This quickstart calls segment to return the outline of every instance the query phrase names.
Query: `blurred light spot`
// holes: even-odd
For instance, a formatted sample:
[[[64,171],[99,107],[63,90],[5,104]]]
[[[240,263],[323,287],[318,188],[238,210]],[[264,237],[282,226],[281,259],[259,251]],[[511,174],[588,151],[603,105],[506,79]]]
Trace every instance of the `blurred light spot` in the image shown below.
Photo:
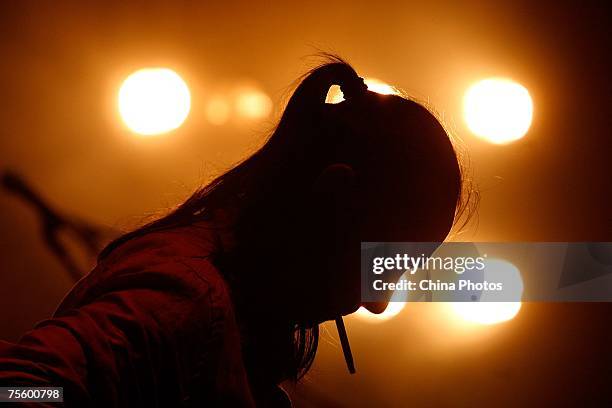
[[[404,308],[405,304],[404,302],[391,302],[387,307],[383,313],[377,314],[372,313],[363,307],[361,307],[355,312],[355,316],[356,316],[365,320],[374,321],[383,321],[388,320],[394,317],[399,314],[402,309]]]
[[[361,307],[356,311],[354,315],[359,318],[365,320],[372,322],[376,322],[385,321],[390,319],[398,315],[404,308],[406,304],[407,296],[407,291],[395,291],[392,297],[393,302],[390,302],[384,312],[377,314],[372,313],[363,307]]]
[[[344,97],[342,92],[339,86],[337,85],[332,85],[329,90],[327,95],[325,103],[334,104],[340,103],[340,102],[344,101]]]
[[[208,121],[214,125],[222,125],[229,120],[230,112],[231,109],[228,100],[222,97],[216,97],[211,99],[208,103],[206,107],[205,114]]]
[[[267,117],[270,113],[272,109],[272,102],[268,95],[258,89],[252,88],[247,88],[238,92],[236,99],[236,111],[241,116],[248,119],[259,119]]]
[[[180,76],[170,69],[162,68],[148,68],[139,70],[131,74],[123,83],[119,91],[118,102],[120,115],[127,126],[136,133],[143,135],[154,135],[170,131],[179,127],[187,117],[190,110],[191,99],[189,89]]]
[[[364,80],[369,90],[381,94],[386,95],[399,94],[398,90],[392,86],[386,83],[374,78],[367,78]]]
[[[400,93],[397,89],[390,85],[384,82],[374,78],[366,78],[364,80],[369,90],[377,93],[387,95]],[[342,92],[339,86],[333,85],[328,92],[326,99],[326,103],[336,104],[344,101],[344,97]]]
[[[491,78],[477,82],[468,89],[464,97],[464,117],[469,129],[477,136],[492,143],[499,144],[505,144],[522,138],[528,130],[531,124],[533,112],[533,102],[526,88],[512,80],[499,78]]]
[[[503,322],[514,318],[518,313],[521,307],[521,302],[457,302],[452,304],[453,311],[462,319],[469,322],[484,324],[494,324]]]
[[[481,324],[495,324],[510,320],[518,314],[522,304],[520,301],[514,302],[497,302],[487,301],[487,294],[483,293],[479,302],[457,302],[449,303],[454,314],[464,321]],[[491,282],[503,281],[504,291],[509,290],[513,298],[521,299],[523,289],[523,282],[518,268],[508,261],[496,259],[491,259],[486,261],[486,266],[484,280]],[[489,275],[486,271],[490,271]]]

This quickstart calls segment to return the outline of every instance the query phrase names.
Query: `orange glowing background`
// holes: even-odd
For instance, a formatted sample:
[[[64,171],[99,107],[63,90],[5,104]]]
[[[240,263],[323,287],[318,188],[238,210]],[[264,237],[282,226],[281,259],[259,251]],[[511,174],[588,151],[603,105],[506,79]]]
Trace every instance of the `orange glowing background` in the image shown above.
[[[482,193],[478,219],[454,239],[464,241],[540,241],[612,240],[610,168],[610,71],[609,16],[595,5],[573,8],[516,2],[447,4],[394,2],[372,5],[346,1],[299,4],[288,2],[222,4],[166,1],[152,4],[123,3],[94,5],[76,2],[1,3],[0,8],[0,87],[2,91],[0,169],[16,169],[61,211],[111,228],[128,229],[186,198],[190,192],[261,146],[278,117],[291,83],[311,66],[304,57],[322,50],[340,53],[366,78],[375,78],[432,107],[469,154],[470,174]],[[520,406],[575,402],[580,406],[586,393],[609,387],[611,362],[609,318],[611,310],[608,304],[523,304],[515,317],[500,324],[478,325],[459,319],[450,305],[414,303],[399,308],[392,318],[375,320],[357,314],[346,319],[358,375],[348,376],[333,325],[325,325],[316,364],[304,385],[292,389],[297,407],[442,406]],[[69,279],[41,242],[35,215],[11,196],[0,194],[0,338],[11,340],[51,313],[70,286]],[[136,70],[159,66],[177,72],[190,90],[190,109],[181,125],[156,137],[139,137],[129,130],[118,112],[118,92],[124,80]],[[528,133],[509,144],[494,144],[474,135],[465,120],[464,96],[470,86],[486,78],[511,78],[526,89],[533,103]]]

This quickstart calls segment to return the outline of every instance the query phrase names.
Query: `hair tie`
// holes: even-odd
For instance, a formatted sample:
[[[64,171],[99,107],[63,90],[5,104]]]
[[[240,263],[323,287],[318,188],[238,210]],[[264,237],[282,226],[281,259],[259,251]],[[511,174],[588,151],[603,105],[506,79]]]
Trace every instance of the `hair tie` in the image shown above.
[[[363,78],[359,77],[355,77],[346,83],[341,84],[340,87],[343,94],[345,100],[351,99],[358,96],[362,95],[369,89],[365,83]]]

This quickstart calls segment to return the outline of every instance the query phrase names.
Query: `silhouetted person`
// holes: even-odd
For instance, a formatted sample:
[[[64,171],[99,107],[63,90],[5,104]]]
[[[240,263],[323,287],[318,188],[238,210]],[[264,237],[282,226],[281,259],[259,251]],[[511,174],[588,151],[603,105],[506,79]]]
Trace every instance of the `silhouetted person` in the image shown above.
[[[65,399],[70,406],[286,406],[290,403],[277,385],[283,380],[298,380],[311,367],[317,347],[318,323],[354,312],[360,305],[359,241],[443,241],[463,207],[461,167],[444,128],[426,108],[400,96],[373,94],[350,66],[337,59],[310,72],[295,90],[274,133],[259,151],[191,196],[168,215],[114,241],[99,256],[97,267],[77,284],[64,299],[52,319],[44,321],[15,344],[3,343],[0,347],[1,385],[33,384],[63,386]],[[338,104],[325,104],[327,92],[333,84],[340,85],[346,100]],[[374,312],[384,311],[385,303],[364,305]]]

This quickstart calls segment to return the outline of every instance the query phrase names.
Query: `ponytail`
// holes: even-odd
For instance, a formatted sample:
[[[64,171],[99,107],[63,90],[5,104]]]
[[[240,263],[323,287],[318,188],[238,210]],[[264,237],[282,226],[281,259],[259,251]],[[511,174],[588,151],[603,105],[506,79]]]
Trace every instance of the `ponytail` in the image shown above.
[[[310,71],[302,78],[301,82],[295,90],[286,107],[280,125],[284,122],[284,118],[291,122],[298,117],[304,117],[310,114],[320,111],[324,105],[329,89],[334,85],[339,85],[346,99],[351,99],[358,96],[368,89],[363,80],[349,64],[337,57],[332,57],[333,61],[318,67]]]

